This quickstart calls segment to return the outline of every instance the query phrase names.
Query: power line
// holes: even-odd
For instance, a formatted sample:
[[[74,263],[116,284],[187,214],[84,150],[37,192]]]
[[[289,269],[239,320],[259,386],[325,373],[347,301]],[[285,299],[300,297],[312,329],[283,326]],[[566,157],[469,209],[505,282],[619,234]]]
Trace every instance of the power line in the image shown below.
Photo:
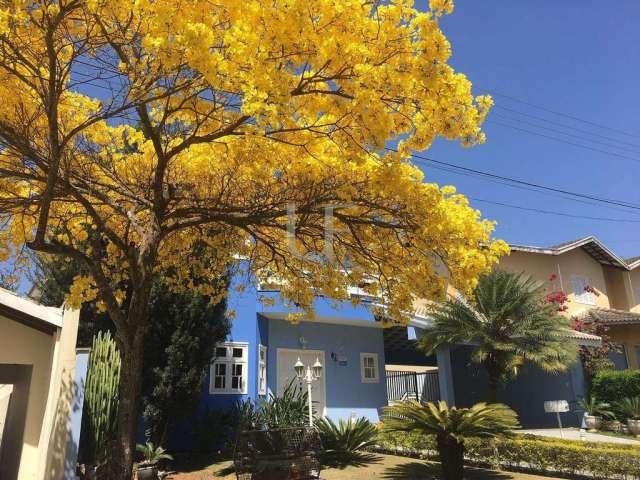
[[[429,168],[450,173],[457,175],[465,176],[494,183],[516,189],[528,191],[549,196],[587,205],[592,205],[628,214],[636,215],[640,215],[640,212],[636,211],[630,211],[623,208],[627,207],[618,207],[610,205],[600,204],[598,202],[584,199],[576,198],[558,193],[540,190],[535,188],[487,177],[476,175],[472,173],[457,170],[445,166],[432,164]]]
[[[564,212],[560,212],[526,207],[500,202],[468,196],[468,198],[474,201],[515,209],[543,214],[582,219],[600,221],[623,223],[640,223],[640,220],[623,219],[600,217],[577,215]]]
[[[500,122],[493,120],[489,120],[486,122],[509,128],[526,133],[539,136],[570,145],[589,150],[629,160],[640,163],[639,159],[625,155],[596,148],[590,146],[568,141],[568,140],[537,132]]]
[[[620,200],[597,196],[589,194],[571,191],[559,188],[547,186],[509,177],[465,167],[423,156],[416,154],[412,154],[412,158],[417,160],[445,166],[479,176],[485,177],[534,188],[545,191],[553,192],[583,199],[591,200],[600,203],[617,206],[640,211],[640,205]],[[397,153],[397,149],[387,147],[385,150]]]
[[[500,109],[523,116],[558,126],[604,139],[609,140],[632,147],[640,149],[640,145],[634,143],[628,142],[594,132],[589,130],[581,129],[565,123],[553,121],[543,117],[524,112],[498,104],[494,104],[492,108]]]
[[[628,133],[619,129],[600,124],[572,115],[547,108],[509,95],[503,94],[491,89],[482,88],[484,90],[492,95],[502,97],[540,110],[587,124],[600,128],[602,128],[623,135],[634,138],[640,138],[637,134]]]
[[[640,155],[640,152],[635,151],[627,147],[624,147],[594,139],[589,138],[571,133],[566,132],[523,119],[506,115],[496,112],[493,115],[504,121],[516,122],[522,124],[531,126],[535,128],[542,129],[554,133],[578,139],[584,141],[594,143],[608,147],[621,150]],[[640,161],[640,158],[635,160]]]

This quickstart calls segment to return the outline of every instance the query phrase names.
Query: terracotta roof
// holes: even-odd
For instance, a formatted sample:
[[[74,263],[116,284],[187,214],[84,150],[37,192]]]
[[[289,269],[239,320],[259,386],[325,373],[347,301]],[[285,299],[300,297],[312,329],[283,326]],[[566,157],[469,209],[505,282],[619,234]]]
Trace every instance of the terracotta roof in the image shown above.
[[[583,319],[589,318],[605,324],[612,325],[635,324],[640,324],[640,313],[635,313],[621,310],[600,308],[593,308],[586,312],[582,317]]]
[[[570,241],[547,247],[542,247],[514,244],[510,244],[511,250],[533,253],[538,253],[552,255],[560,255],[577,248],[581,248],[588,254],[597,261],[602,264],[619,268],[630,270],[640,266],[640,257],[631,263],[617,255],[594,236],[586,237]]]
[[[583,332],[575,331],[577,330],[568,329],[566,337],[575,341],[580,345],[587,346],[591,346],[598,347],[602,345],[601,337]]]

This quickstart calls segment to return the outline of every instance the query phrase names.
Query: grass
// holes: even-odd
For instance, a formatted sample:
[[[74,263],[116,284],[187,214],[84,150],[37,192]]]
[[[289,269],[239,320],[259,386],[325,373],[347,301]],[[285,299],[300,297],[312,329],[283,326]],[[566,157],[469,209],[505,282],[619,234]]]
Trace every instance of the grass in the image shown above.
[[[332,463],[332,467],[323,469],[321,476],[322,480],[366,480],[375,479],[398,480],[439,480],[440,468],[438,462],[430,462],[397,456],[377,454],[362,454],[346,462]],[[169,480],[207,480],[211,479],[224,480],[236,480],[232,462],[228,461],[216,461],[206,466],[201,462],[184,467],[181,471],[169,476]],[[552,477],[546,477],[517,473],[488,470],[468,467],[464,479],[477,480],[550,480]]]
[[[638,438],[634,435],[610,431],[598,430],[596,433],[603,435],[613,437],[622,438],[639,441],[640,439],[640,438]]]

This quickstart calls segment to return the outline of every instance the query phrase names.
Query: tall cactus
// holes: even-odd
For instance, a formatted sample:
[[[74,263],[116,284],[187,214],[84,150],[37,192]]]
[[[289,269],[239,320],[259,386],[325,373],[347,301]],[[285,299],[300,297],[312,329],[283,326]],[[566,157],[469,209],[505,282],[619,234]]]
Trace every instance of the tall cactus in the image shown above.
[[[110,333],[111,332],[100,332],[94,337],[89,362],[87,378],[85,388],[85,396],[82,423],[82,430],[80,442],[81,455],[84,462],[88,464],[96,464],[105,458],[109,442],[115,430],[118,404],[118,389],[121,361],[117,346]]]

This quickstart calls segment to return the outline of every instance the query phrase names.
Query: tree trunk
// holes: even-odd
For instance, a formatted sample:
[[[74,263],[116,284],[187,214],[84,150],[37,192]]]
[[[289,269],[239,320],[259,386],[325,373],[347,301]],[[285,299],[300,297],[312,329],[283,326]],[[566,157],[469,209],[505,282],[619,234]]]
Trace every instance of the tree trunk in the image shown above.
[[[488,386],[487,403],[496,403],[498,400],[498,391],[503,377],[505,373],[505,370],[499,359],[494,355],[490,355],[483,363],[488,375]]]
[[[140,413],[139,409],[142,379],[143,351],[144,333],[139,326],[132,335],[132,339],[122,338],[124,334],[119,332],[121,340],[120,345],[121,362],[117,430],[112,456],[108,463],[109,480],[131,480],[135,452],[136,438],[139,417]]]
[[[488,403],[497,403],[498,399],[498,391],[500,383],[500,376],[494,373],[490,372],[489,371],[488,392],[487,399]]]
[[[462,480],[464,475],[464,444],[448,436],[437,436],[437,442],[440,461],[443,474],[443,480]]]

